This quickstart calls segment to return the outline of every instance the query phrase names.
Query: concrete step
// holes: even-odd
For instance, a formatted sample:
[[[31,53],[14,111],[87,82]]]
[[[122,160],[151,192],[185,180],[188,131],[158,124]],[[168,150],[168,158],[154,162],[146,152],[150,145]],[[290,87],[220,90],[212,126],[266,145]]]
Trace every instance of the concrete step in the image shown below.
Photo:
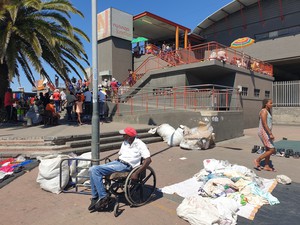
[[[55,137],[45,137],[37,139],[31,138],[17,140],[15,139],[5,140],[1,140],[2,142],[6,141],[4,146],[2,143],[0,146],[0,157],[15,157],[21,154],[28,157],[33,158],[40,156],[52,154],[65,154],[74,153],[78,155],[87,152],[91,151],[91,144],[92,140],[90,134],[84,134],[80,135],[61,136]],[[100,134],[99,145],[100,152],[108,151],[110,150],[119,149],[123,141],[122,136],[116,131],[114,132],[108,132]],[[148,133],[148,129],[141,129],[137,130],[139,138],[147,144],[157,142],[162,142],[162,137]],[[20,142],[17,144],[15,143]]]
[[[78,155],[79,155],[86,152],[90,152],[91,150],[91,145],[87,146],[74,148],[71,148],[59,146],[41,146],[38,148],[25,147],[20,146],[17,148],[7,148],[4,152],[1,148],[0,151],[0,155],[2,158],[15,157],[16,157],[21,154],[24,156],[31,158],[35,158],[38,156],[45,156],[51,154],[67,154],[74,153]],[[121,146],[122,142],[120,141],[121,142],[117,142],[102,144],[100,144],[99,148],[100,152],[103,152],[113,150],[118,150]],[[158,136],[154,137],[150,137],[143,139],[142,140],[147,144],[151,143],[160,142],[162,141],[162,138]]]
[[[64,145],[68,142],[71,142],[83,140],[87,140],[92,138],[92,135],[90,134],[80,134],[82,135],[78,135],[60,136],[54,136],[44,137],[45,144],[48,145]],[[113,132],[106,132],[100,133],[100,140],[102,141],[107,140],[104,138],[110,138],[115,137],[121,140],[122,140],[122,137],[117,130]],[[150,129],[137,129],[138,135],[138,137],[144,137],[148,135],[152,135],[153,134],[149,134],[148,131]]]
[[[102,152],[113,150],[117,150],[121,147],[122,141],[118,141],[120,142],[113,142],[102,144],[99,145],[99,149],[101,153]],[[64,150],[62,149],[58,151],[65,154],[74,153],[78,155],[79,155],[83,153],[91,151],[91,146],[86,146],[84,147],[71,148],[67,149]],[[164,140],[159,136],[153,136],[155,137],[150,137],[144,138],[142,139],[144,143],[148,144],[151,143],[160,142]]]
[[[13,139],[11,140],[0,140],[0,145],[1,147],[12,146],[40,146],[44,145],[44,139],[24,139],[16,140],[18,139]]]
[[[79,147],[90,146],[92,140],[90,139],[82,139],[84,140],[69,141],[64,144],[68,146],[71,148],[75,148]],[[101,144],[99,145],[107,144],[111,143],[120,142],[122,143],[123,139],[119,134],[116,136],[111,136],[113,137],[106,136],[108,137],[100,137],[99,143]],[[141,135],[140,133],[138,137],[143,140],[147,139],[148,138],[157,137],[159,136],[155,136],[149,133],[142,133]]]

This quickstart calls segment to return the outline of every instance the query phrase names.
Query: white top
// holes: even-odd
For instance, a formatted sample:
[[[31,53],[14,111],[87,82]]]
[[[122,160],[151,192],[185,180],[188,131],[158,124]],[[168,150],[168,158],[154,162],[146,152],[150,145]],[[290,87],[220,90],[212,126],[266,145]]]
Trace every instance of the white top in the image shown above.
[[[135,138],[134,142],[130,145],[131,144],[126,144],[123,142],[119,152],[119,159],[120,159],[129,163],[132,167],[133,168],[139,165],[140,165],[141,159],[142,158],[144,158],[145,159],[150,157],[150,152],[148,148],[145,143],[141,140],[137,138]]]
[[[61,91],[60,94],[61,101],[62,99],[63,101],[66,100],[66,95],[64,91]]]

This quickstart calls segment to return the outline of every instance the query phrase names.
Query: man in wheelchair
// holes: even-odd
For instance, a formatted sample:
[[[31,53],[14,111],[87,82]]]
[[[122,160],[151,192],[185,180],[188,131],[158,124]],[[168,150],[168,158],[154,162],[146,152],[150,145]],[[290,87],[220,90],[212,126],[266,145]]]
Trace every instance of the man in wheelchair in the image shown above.
[[[128,172],[130,171],[141,163],[141,159],[143,159],[141,167],[134,173],[132,174],[131,179],[137,179],[139,173],[146,169],[151,162],[150,152],[148,148],[144,142],[137,137],[137,132],[133,127],[128,127],[118,132],[123,135],[124,140],[121,146],[118,159],[105,164],[92,166],[89,170],[89,174],[91,187],[91,191],[92,195],[91,202],[88,208],[90,211],[99,209],[103,207],[108,204],[109,199],[109,195],[106,191],[103,181],[103,177],[111,174],[115,172]]]

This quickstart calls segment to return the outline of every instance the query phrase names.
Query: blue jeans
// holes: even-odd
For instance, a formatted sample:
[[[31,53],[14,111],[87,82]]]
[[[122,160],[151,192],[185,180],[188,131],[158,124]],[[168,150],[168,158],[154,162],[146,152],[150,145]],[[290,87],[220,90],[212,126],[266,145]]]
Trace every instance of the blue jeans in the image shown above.
[[[118,161],[113,161],[106,164],[100,165],[95,165],[91,167],[90,166],[89,173],[91,188],[92,198],[99,198],[101,199],[107,196],[106,190],[103,183],[103,176],[109,175],[113,173],[114,172],[127,172],[131,170],[131,167],[128,166]]]
[[[105,102],[99,102],[99,112],[100,118],[104,118],[105,116],[104,117],[105,111]]]
[[[67,110],[67,114],[68,120],[72,120],[72,110],[73,106],[67,106],[66,108]]]
[[[60,112],[60,100],[54,100],[56,111],[57,113]]]

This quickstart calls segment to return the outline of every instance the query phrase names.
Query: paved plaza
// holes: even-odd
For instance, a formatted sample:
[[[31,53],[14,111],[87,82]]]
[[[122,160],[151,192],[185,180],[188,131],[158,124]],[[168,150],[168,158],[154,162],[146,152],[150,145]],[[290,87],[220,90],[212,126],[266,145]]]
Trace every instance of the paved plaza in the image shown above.
[[[151,202],[141,207],[132,208],[127,205],[121,205],[122,212],[120,216],[115,218],[112,212],[100,212],[90,213],[87,209],[90,202],[88,195],[67,193],[55,194],[44,191],[40,188],[36,180],[38,172],[38,166],[32,170],[19,177],[4,187],[0,190],[1,208],[0,212],[1,224],[5,225],[12,224],[38,225],[67,224],[119,224],[123,225],[178,224],[189,224],[177,216],[176,209],[183,199],[176,195],[165,195],[157,194]],[[260,145],[260,141],[256,134],[257,128],[245,129],[243,137],[233,139],[220,142],[212,149],[201,151],[194,151],[184,150],[179,147],[170,147],[164,142],[153,143],[148,145],[151,152],[153,161],[151,165],[155,170],[157,178],[157,187],[160,188],[183,181],[191,177],[202,169],[204,159],[212,158],[224,160],[251,168],[253,168],[253,159],[258,155],[251,152],[253,145]],[[1,137],[7,136],[16,137],[20,136],[35,137],[42,136],[74,134],[86,134],[91,132],[91,125],[75,126],[63,125],[46,128],[36,127],[22,128],[24,127],[15,127],[0,128],[0,132]],[[271,160],[278,172],[256,171],[259,176],[266,178],[275,178],[276,175],[283,174],[289,177],[296,183],[300,184],[299,165],[300,159],[289,158],[273,156]],[[296,126],[284,126],[274,125],[273,132],[276,140],[281,140],[286,137],[289,140],[299,140],[300,127]],[[119,130],[129,125],[121,123],[112,122],[100,125],[100,132],[106,132]],[[252,221],[238,220],[238,224],[263,224],[256,220]],[[99,154],[102,158],[117,151],[117,149]],[[145,125],[129,124],[136,128],[150,128],[150,126]],[[284,210],[284,204],[279,204],[280,210]],[[276,224],[287,224],[280,221]]]

